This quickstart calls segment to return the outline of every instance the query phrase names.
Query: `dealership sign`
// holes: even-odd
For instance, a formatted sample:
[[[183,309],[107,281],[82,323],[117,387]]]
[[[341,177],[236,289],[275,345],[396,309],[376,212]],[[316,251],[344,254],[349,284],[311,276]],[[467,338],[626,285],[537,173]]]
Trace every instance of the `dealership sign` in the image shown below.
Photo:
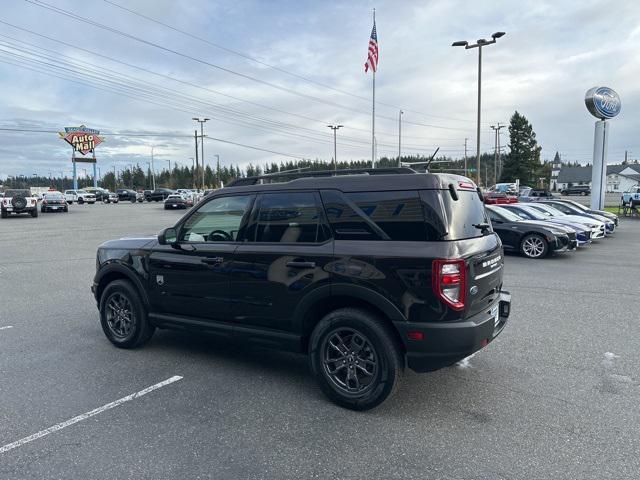
[[[619,114],[621,109],[621,101],[619,96],[613,89],[606,87],[594,87],[587,91],[585,95],[585,103],[590,113],[597,118],[604,120],[613,118]]]
[[[102,143],[104,139],[99,136],[99,130],[91,129],[83,125],[76,127],[65,127],[65,132],[59,132],[60,137],[72,146],[74,153],[79,153],[83,155],[86,155],[93,152],[95,157],[95,147]]]

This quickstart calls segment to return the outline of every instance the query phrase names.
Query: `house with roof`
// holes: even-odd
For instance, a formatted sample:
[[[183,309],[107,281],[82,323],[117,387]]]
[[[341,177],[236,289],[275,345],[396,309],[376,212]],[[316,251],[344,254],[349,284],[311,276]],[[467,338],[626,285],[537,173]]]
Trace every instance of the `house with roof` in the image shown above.
[[[592,166],[566,166],[555,162],[552,167],[550,186],[552,190],[558,191],[572,186],[583,185],[591,186]],[[606,192],[622,192],[626,191],[633,186],[640,184],[640,164],[632,164],[607,165],[607,177]]]

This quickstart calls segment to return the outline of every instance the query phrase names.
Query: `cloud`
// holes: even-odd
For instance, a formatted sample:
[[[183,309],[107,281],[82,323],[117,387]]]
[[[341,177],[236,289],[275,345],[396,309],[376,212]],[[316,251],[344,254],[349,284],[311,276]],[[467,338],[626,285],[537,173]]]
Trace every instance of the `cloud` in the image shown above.
[[[65,126],[83,123],[104,132],[169,132],[165,137],[109,136],[97,153],[104,172],[113,165],[148,161],[152,144],[156,156],[189,165],[194,154],[194,115],[210,117],[205,131],[209,136],[276,151],[329,160],[333,153],[332,137],[326,125],[335,121],[345,125],[338,135],[339,157],[361,159],[370,156],[371,75],[363,72],[373,5],[366,2],[264,2],[244,0],[229,2],[126,2],[125,6],[206,39],[205,43],[98,1],[89,9],[77,10],[77,3],[66,0],[55,5],[181,53],[177,54],[59,15],[25,2],[5,10],[5,21],[48,37],[54,41],[0,24],[0,127],[58,131]],[[625,149],[640,157],[635,112],[640,105],[640,63],[634,47],[640,28],[640,11],[632,1],[617,1],[615,10],[597,1],[574,2],[502,1],[483,4],[444,0],[431,2],[376,2],[381,59],[377,76],[377,136],[380,155],[396,155],[398,106],[404,107],[403,141],[405,153],[431,153],[438,145],[445,154],[462,156],[465,138],[475,141],[477,51],[450,47],[453,40],[475,40],[502,29],[507,35],[483,50],[483,109],[482,148],[490,152],[494,136],[488,125],[498,122],[506,123],[516,108],[531,120],[546,158],[559,149],[566,160],[590,161],[594,120],[584,109],[583,93],[593,85],[606,84],[620,92],[624,110],[615,123],[609,145],[609,161],[620,160]],[[70,169],[69,148],[53,133],[24,133],[0,131],[0,169],[6,176]],[[206,145],[207,159],[218,153],[223,163],[244,165],[283,160],[282,156],[209,140]],[[290,75],[232,54],[212,44],[233,49],[295,74]],[[95,52],[100,56],[61,44],[59,40]],[[106,55],[131,66],[104,59]]]

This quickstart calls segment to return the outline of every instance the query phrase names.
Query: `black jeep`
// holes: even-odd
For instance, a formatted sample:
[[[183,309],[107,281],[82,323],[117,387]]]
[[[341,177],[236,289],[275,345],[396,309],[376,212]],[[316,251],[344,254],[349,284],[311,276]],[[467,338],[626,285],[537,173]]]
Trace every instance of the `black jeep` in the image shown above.
[[[131,348],[147,342],[157,327],[201,330],[250,345],[307,353],[313,373],[327,397],[345,407],[364,411],[379,404],[397,389],[405,367],[423,373],[453,364],[486,346],[503,330],[510,312],[510,295],[502,290],[503,252],[499,237],[493,232],[476,185],[463,176],[416,173],[409,169],[370,170],[306,173],[306,178],[264,176],[242,179],[207,196],[172,228],[165,229],[156,238],[111,240],[98,247],[97,271],[92,288],[99,308],[102,327],[109,340],[118,347]]]

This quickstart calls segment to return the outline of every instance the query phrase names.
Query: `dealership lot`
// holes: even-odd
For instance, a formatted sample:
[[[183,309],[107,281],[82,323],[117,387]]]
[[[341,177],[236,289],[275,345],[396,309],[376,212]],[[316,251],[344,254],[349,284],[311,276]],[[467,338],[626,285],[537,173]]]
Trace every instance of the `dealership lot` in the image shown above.
[[[636,478],[640,465],[637,453],[640,448],[640,360],[638,348],[638,219],[623,219],[615,235],[576,252],[536,261],[513,256],[506,258],[505,287],[514,296],[510,324],[491,346],[456,366],[431,374],[409,373],[399,394],[379,408],[363,414],[345,410],[327,402],[308,373],[304,356],[244,349],[198,335],[160,330],[142,350],[116,350],[103,335],[89,287],[94,272],[96,247],[106,239],[153,234],[174,223],[184,212],[164,211],[161,203],[124,204],[72,206],[68,213],[0,219],[0,478],[454,478],[529,479],[540,478]],[[24,443],[20,441],[40,432],[43,436]],[[153,386],[144,396],[131,395]],[[102,406],[104,411],[84,416]]]

